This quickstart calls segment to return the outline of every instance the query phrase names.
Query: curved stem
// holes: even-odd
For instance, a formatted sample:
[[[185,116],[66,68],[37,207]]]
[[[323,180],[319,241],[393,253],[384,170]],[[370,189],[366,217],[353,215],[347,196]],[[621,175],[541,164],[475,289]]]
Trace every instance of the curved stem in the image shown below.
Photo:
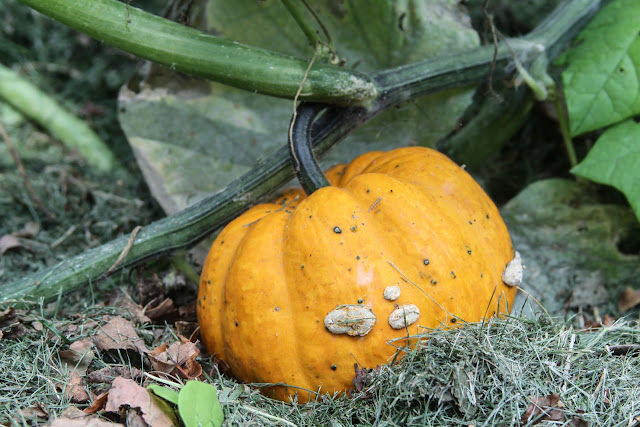
[[[313,122],[319,113],[327,107],[320,104],[311,104],[303,103],[297,109],[292,120],[288,146],[292,164],[297,177],[307,196],[321,187],[331,186],[319,165],[312,150],[312,146],[311,131]]]

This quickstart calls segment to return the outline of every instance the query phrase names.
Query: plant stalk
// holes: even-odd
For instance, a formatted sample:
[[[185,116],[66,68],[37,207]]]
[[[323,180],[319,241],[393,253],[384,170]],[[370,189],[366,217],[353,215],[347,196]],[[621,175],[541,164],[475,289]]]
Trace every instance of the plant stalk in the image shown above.
[[[292,99],[297,92],[307,67],[307,61],[217,37],[151,14],[116,0],[19,0],[34,9],[98,40],[167,67],[257,93]],[[377,89],[369,77],[363,73],[325,63],[317,63],[311,70],[304,85],[300,99],[305,100],[345,105],[364,105],[377,96]]]

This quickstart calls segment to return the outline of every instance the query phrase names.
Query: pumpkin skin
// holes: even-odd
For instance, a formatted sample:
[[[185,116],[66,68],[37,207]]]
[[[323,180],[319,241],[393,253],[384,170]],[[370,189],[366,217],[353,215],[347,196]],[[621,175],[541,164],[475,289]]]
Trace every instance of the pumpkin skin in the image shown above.
[[[301,190],[289,190],[274,203],[255,206],[227,225],[214,242],[203,267],[197,309],[202,339],[208,351],[226,362],[237,379],[253,383],[283,383],[289,385],[264,388],[265,394],[285,401],[297,392],[300,402],[315,398],[315,391],[334,393],[352,388],[355,362],[368,369],[389,362],[406,337],[429,328],[454,327],[508,311],[517,290],[503,283],[501,275],[514,253],[507,229],[495,205],[468,173],[439,152],[423,147],[406,147],[387,152],[371,152],[357,158],[349,164],[333,167],[326,174],[332,186],[320,188],[307,198]],[[376,323],[365,336],[335,335],[324,326],[325,315],[345,304],[365,306],[376,315]],[[406,304],[414,304],[421,312],[416,323],[394,330],[388,320],[390,313]],[[393,302],[383,297],[386,288],[394,285],[400,288],[400,296]],[[390,346],[389,340],[400,339]]]

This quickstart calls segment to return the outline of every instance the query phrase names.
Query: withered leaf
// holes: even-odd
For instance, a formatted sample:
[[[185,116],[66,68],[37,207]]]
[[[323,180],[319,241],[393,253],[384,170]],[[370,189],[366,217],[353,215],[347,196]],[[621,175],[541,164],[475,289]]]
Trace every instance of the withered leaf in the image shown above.
[[[7,234],[0,237],[0,255],[4,255],[8,250],[19,248],[24,248],[28,250],[32,250],[27,246],[22,244],[21,240],[17,237],[11,234]]]
[[[99,411],[104,408],[106,402],[108,397],[108,391],[106,391],[95,397],[92,404],[88,407],[82,411],[86,414],[93,414]]]
[[[84,381],[82,377],[79,373],[74,371],[70,376],[69,380],[64,388],[65,395],[69,397],[72,402],[77,403],[85,403],[89,401],[90,397],[85,387]]]
[[[621,294],[619,298],[618,304],[618,308],[620,313],[624,313],[640,304],[640,290],[637,290],[630,287],[626,287]]]
[[[564,421],[564,411],[565,405],[560,399],[559,394],[554,393],[549,395],[540,397],[530,396],[532,401],[522,416],[520,421],[522,426],[532,421],[534,425],[544,421]]]
[[[145,310],[145,314],[152,320],[155,322],[162,321],[173,321],[178,318],[178,312],[174,305],[173,301],[169,298],[165,298],[160,304],[154,307],[148,308]]]
[[[115,378],[120,377],[128,379],[138,379],[142,378],[142,371],[136,367],[120,366],[108,366],[92,372],[86,375],[85,381],[89,383],[96,383],[111,384]]]
[[[149,354],[149,358],[155,371],[157,371],[187,379],[193,379],[199,377],[202,373],[202,366],[196,361],[199,351],[196,343],[193,343],[183,338],[183,342],[175,342],[168,347],[166,343],[157,347]]]
[[[143,387],[139,386],[135,381],[119,377],[113,381],[113,388],[109,390],[107,402],[105,409],[108,412],[113,412],[118,413],[123,405],[135,409],[139,409],[144,421],[149,425],[155,427],[169,427],[174,425],[170,417],[161,410],[151,398],[148,391]]]
[[[103,420],[96,416],[89,416],[91,417],[79,418],[59,418],[53,421],[50,426],[53,427],[116,427],[120,426],[124,427],[124,425],[119,423],[115,423]]]
[[[16,310],[10,307],[0,313],[0,331],[1,333],[0,338],[9,339],[16,339],[26,334],[26,329],[23,324],[26,320],[24,316],[24,312],[20,310]]]
[[[66,367],[69,372],[76,372],[83,376],[85,375],[88,367],[96,355],[91,351],[92,345],[92,340],[88,338],[86,339],[76,341],[71,344],[69,350],[60,350],[58,353],[61,361]]]
[[[149,352],[143,340],[138,335],[130,321],[117,315],[116,317],[110,318],[108,322],[102,325],[98,334],[92,338],[99,351],[115,350],[136,350],[142,353]]]

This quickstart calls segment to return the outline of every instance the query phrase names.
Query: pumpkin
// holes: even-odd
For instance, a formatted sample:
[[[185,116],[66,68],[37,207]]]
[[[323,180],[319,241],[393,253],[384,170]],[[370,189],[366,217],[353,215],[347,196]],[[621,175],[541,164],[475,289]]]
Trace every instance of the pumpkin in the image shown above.
[[[202,271],[197,308],[202,340],[209,352],[227,363],[234,377],[250,383],[281,383],[263,390],[267,395],[286,400],[297,392],[299,401],[313,399],[317,391],[335,393],[350,389],[354,375],[354,363],[369,369],[390,361],[399,346],[407,343],[406,338],[427,329],[455,327],[509,311],[521,273],[507,230],[495,205],[469,174],[438,151],[422,147],[406,147],[387,152],[370,152],[355,159],[348,165],[335,166],[326,173],[331,185],[321,188],[306,197],[302,190],[290,190],[273,203],[257,205],[227,225],[213,243]]]

